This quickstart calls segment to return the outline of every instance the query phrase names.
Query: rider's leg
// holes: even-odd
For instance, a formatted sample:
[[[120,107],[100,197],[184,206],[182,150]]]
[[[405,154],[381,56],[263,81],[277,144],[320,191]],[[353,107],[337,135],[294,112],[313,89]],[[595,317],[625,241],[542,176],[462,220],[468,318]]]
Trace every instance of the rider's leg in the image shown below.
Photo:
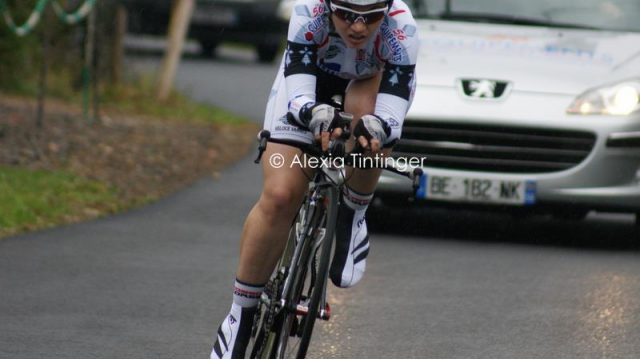
[[[381,171],[377,169],[360,170],[347,167],[347,175],[348,181],[344,188],[343,197],[339,210],[336,234],[336,251],[331,265],[330,276],[334,284],[340,287],[349,287],[355,285],[363,276],[366,266],[366,260],[369,250],[369,238],[365,218],[365,213],[373,196]],[[362,115],[374,113],[376,98],[381,78],[381,73],[377,76],[365,80],[353,81],[347,89],[345,99],[345,111],[354,115],[355,120],[352,126],[352,130]],[[352,137],[348,146],[349,150],[353,148],[354,142]],[[386,155],[390,154],[390,149],[386,149],[382,152]]]
[[[379,86],[382,76],[382,72],[377,75],[369,79],[354,81],[350,83],[346,91],[344,107],[346,112],[353,114],[355,121],[351,124],[352,131],[363,115],[374,113]],[[361,193],[367,193],[372,194],[375,190],[380,175],[383,170],[377,169],[361,170],[348,168],[348,173],[353,174],[350,179],[348,185],[352,189]],[[351,150],[354,145],[354,140],[352,136],[349,142],[348,146]],[[383,151],[385,155],[389,154],[392,150],[388,149]]]
[[[303,199],[311,174],[307,169],[303,169],[293,159],[300,154],[300,150],[290,146],[274,143],[269,143],[263,157],[263,164],[264,180],[262,194],[246,220],[242,234],[240,254],[240,262],[237,273],[239,279],[253,283],[265,283],[268,279],[285,246],[290,226]],[[274,167],[268,159],[279,157],[284,161],[282,166]]]
[[[231,310],[218,330],[217,337],[211,355],[212,359],[222,358],[227,359],[243,358],[250,334],[253,319],[260,295],[285,246],[289,228],[304,195],[309,180],[299,166],[291,166],[292,160],[300,151],[291,146],[269,143],[263,157],[263,166],[264,178],[262,194],[246,219],[241,239],[240,258],[234,290],[234,297]],[[278,157],[283,159],[283,166],[278,168],[272,166],[270,159]]]

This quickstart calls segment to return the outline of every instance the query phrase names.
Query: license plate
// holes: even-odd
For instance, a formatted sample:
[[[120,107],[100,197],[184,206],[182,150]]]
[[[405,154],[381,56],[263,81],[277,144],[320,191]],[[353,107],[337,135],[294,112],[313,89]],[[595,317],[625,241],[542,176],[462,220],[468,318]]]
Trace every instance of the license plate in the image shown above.
[[[510,180],[460,176],[453,176],[424,174],[421,179],[420,186],[418,190],[418,197],[426,199],[440,200],[458,202],[468,202],[494,204],[527,205],[531,205],[535,203],[536,197],[536,184],[534,181]]]
[[[236,16],[233,10],[227,9],[217,8],[213,8],[207,7],[206,10],[204,9],[196,11],[192,14],[191,23],[198,25],[208,25],[212,24],[219,25],[234,25],[236,22]]]

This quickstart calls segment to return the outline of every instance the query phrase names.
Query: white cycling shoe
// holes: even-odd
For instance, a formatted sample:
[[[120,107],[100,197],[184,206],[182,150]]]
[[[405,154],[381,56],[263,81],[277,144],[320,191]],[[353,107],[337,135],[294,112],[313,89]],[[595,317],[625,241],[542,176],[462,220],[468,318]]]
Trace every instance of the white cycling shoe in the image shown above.
[[[369,253],[369,239],[365,217],[365,210],[355,210],[342,201],[339,209],[336,230],[336,246],[330,270],[330,277],[332,282],[337,286],[343,288],[352,287],[362,279],[366,268],[366,258]]]
[[[256,311],[256,307],[247,308],[243,308],[234,303],[230,312],[218,329],[217,333],[217,337],[210,355],[210,359],[244,359],[246,347],[249,341],[254,317]]]

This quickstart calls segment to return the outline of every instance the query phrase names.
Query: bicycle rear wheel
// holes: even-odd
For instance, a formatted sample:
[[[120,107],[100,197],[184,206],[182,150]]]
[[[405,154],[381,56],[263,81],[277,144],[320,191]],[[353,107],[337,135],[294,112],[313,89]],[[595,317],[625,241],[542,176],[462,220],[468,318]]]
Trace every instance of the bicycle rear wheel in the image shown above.
[[[334,235],[334,231],[337,215],[338,196],[336,188],[330,186],[324,190],[326,201],[318,201],[319,206],[308,224],[306,234],[312,236],[322,236],[321,240],[314,238],[305,242],[312,245],[304,249],[297,266],[292,268],[290,274],[294,280],[289,293],[283,293],[283,297],[288,299],[289,306],[284,312],[275,359],[287,359],[291,358],[302,359],[306,356],[316,319],[320,317],[327,320],[330,314],[326,309],[326,284]]]

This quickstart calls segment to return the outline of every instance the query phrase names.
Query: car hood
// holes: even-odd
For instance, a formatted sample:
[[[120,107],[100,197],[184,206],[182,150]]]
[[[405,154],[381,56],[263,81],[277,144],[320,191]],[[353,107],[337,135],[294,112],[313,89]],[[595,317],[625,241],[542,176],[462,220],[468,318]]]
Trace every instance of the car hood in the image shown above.
[[[640,33],[626,33],[525,26],[482,24],[451,21],[419,20],[421,44],[417,66],[418,85],[423,86],[455,87],[457,80],[463,78],[511,81],[513,91],[526,91],[568,94],[578,94],[589,88],[620,79],[640,76]]]

